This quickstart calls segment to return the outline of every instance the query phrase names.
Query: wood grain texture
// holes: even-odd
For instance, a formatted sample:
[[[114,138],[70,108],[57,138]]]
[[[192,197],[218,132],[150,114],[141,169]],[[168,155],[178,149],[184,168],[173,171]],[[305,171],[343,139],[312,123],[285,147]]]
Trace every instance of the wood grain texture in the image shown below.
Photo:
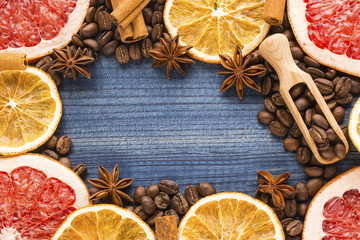
[[[169,82],[166,78],[166,69],[151,68],[150,60],[143,60],[120,66],[113,57],[103,58],[91,66],[92,79],[79,78],[76,82],[65,78],[59,90],[64,106],[63,116],[56,135],[66,135],[72,138],[73,144],[69,157],[74,164],[84,162],[89,168],[88,177],[97,177],[97,164],[100,163],[108,169],[119,163],[121,177],[132,177],[136,179],[128,191],[132,196],[135,186],[157,184],[161,179],[169,179],[179,182],[182,194],[187,185],[207,181],[214,185],[219,192],[228,191],[240,191],[253,196],[257,187],[256,170],[265,170],[277,175],[287,171],[291,172],[290,184],[294,185],[298,181],[307,181],[301,166],[296,163],[294,153],[285,152],[280,138],[271,134],[267,126],[260,125],[257,120],[257,112],[264,109],[262,95],[246,87],[244,100],[239,100],[234,89],[222,94],[218,93],[224,78],[215,74],[223,67],[197,62],[185,78],[175,73]],[[338,164],[342,172],[359,164],[359,154],[352,145],[349,156]],[[351,105],[346,112],[345,122],[348,121]]]

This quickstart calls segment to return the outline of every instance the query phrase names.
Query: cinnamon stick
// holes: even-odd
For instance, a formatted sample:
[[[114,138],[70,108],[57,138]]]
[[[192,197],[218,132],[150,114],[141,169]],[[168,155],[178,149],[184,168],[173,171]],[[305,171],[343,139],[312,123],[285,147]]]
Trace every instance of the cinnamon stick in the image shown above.
[[[121,22],[119,26],[124,27],[125,27],[131,23],[142,11],[148,4],[151,1],[149,0],[145,0],[136,8]]]
[[[125,43],[129,43],[133,41],[133,36],[134,34],[132,25],[128,25],[126,28],[118,27],[119,33],[120,33],[121,41]]]
[[[0,71],[7,70],[24,70],[27,68],[28,64],[27,60],[26,59],[26,54],[20,53],[0,53]]]
[[[264,13],[263,17],[266,22],[272,25],[278,25],[282,24],[284,15],[285,5],[286,0],[266,0],[265,2]]]
[[[140,14],[135,18],[131,24],[133,29],[133,37],[134,41],[139,41],[147,37],[148,35],[148,33],[145,22],[142,12],[140,12]]]
[[[177,240],[177,221],[176,216],[166,216],[164,217],[160,217],[155,220],[155,227],[156,239],[159,240]]]
[[[144,1],[142,0],[122,0],[117,2],[114,7],[114,4],[113,7],[113,12],[110,14],[113,22],[118,26],[120,26],[120,23],[130,14]],[[121,26],[124,28],[127,26]],[[134,19],[136,17],[135,15]]]

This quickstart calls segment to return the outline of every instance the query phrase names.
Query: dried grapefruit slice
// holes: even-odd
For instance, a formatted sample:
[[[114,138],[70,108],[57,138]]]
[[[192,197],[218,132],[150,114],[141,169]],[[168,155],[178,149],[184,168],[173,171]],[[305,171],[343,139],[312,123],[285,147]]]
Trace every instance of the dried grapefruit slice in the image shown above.
[[[271,208],[263,203],[247,195],[240,193],[218,193],[202,199],[192,206],[184,217],[179,226],[179,234],[178,239],[185,240],[211,240],[224,239],[235,240],[239,239],[258,240],[284,240],[285,238],[281,225],[277,217]]]
[[[155,240],[154,234],[148,225],[140,219],[137,215],[130,211],[114,205],[102,204],[100,205],[88,206],[73,212],[61,226],[51,240],[97,240],[101,239],[106,240],[120,239],[127,240]]]
[[[17,155],[37,148],[47,141],[54,133],[60,120],[62,113],[62,104],[55,84],[49,75],[39,69],[30,67],[23,71],[18,71],[12,70],[0,72],[0,155]]]
[[[199,60],[211,63],[220,63],[219,54],[226,54],[232,56],[237,45],[241,47],[243,55],[246,55],[256,48],[265,37],[270,27],[262,18],[264,10],[264,0],[248,0],[244,1],[232,0],[197,0],[193,1],[187,0],[167,0],[164,11],[164,22],[172,38],[179,33],[180,44],[194,47],[189,50],[189,54],[193,57]]]
[[[52,52],[52,49],[64,46],[70,42],[72,35],[76,33],[83,22],[90,0],[0,0],[0,14],[1,18],[0,25],[0,52],[17,52],[26,53],[30,61],[37,59]]]
[[[338,176],[323,187],[314,198],[310,204],[304,223],[303,240],[349,240],[360,239],[360,177],[360,167],[356,167]]]
[[[305,52],[313,58],[323,64],[336,69],[353,75],[360,76],[360,1],[354,0],[288,0],[288,11],[289,19],[298,42]]]
[[[41,155],[31,154],[27,154],[14,157],[6,157],[0,158],[0,192],[1,196],[0,203],[0,239],[13,240],[27,240],[50,239],[69,214],[78,208],[86,206],[90,204],[88,191],[85,185],[82,181],[74,172],[58,162]]]

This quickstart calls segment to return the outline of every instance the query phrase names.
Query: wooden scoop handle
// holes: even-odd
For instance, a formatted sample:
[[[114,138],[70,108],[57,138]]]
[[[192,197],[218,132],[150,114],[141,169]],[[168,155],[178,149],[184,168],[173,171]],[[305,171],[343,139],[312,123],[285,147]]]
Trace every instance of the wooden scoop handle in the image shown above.
[[[292,87],[300,83],[306,84],[309,90],[315,99],[331,127],[332,127],[343,143],[348,153],[349,149],[349,145],[344,135],[329,108],[310,75],[301,70],[295,63],[291,54],[289,43],[285,35],[281,34],[274,34],[263,41],[259,48],[261,54],[273,67],[279,76],[280,86],[280,93],[296,122],[309,146],[317,160],[323,164],[330,164],[340,160],[339,158],[329,159],[325,159],[320,155],[316,144],[310,135],[309,130],[299,112],[290,94],[290,91]]]

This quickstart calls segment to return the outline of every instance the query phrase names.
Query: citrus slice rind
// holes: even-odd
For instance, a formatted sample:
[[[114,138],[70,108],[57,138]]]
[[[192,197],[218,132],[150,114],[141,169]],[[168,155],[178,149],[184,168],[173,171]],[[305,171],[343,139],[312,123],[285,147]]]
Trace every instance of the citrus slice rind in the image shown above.
[[[360,97],[356,102],[350,114],[349,120],[348,129],[349,136],[357,150],[360,152]]]
[[[333,198],[342,198],[343,194],[349,190],[354,189],[360,190],[360,167],[356,167],[338,176],[329,182],[317,193],[313,199],[310,204],[305,218],[303,232],[303,240],[321,240],[326,234],[323,230],[323,221],[326,219],[323,214],[324,212],[324,207],[327,202]],[[343,239],[342,232],[334,239]],[[358,226],[359,222],[353,222],[351,223]],[[337,214],[341,217],[342,210]],[[343,230],[343,233],[346,234],[346,231]],[[343,238],[346,239],[354,239],[350,237],[351,238]],[[342,220],[344,220],[344,216],[342,216]],[[340,228],[342,226],[339,224]]]
[[[0,155],[15,155],[27,152],[36,149],[46,142],[54,133],[60,121],[62,114],[62,103],[56,85],[49,75],[41,70],[33,67],[29,67],[23,71],[4,71],[0,72]]]
[[[1,25],[8,23],[8,18],[0,24],[0,28],[2,32],[0,35],[0,53],[23,53],[27,54],[27,59],[31,62],[51,53],[54,48],[61,48],[67,45],[71,40],[73,34],[77,33],[83,23],[90,1],[88,0],[67,0],[66,2],[76,2],[76,6],[68,16],[67,14],[68,19],[55,38],[48,40],[41,38],[41,40],[37,45],[30,47],[23,46],[19,47],[8,47],[2,50],[1,46],[6,41],[10,41],[6,38],[8,27]],[[0,2],[0,15],[6,16],[5,13],[13,12],[12,17],[19,15],[22,22],[16,22],[19,26],[27,24],[25,29],[19,30],[20,31],[24,31],[23,35],[29,34],[29,40],[34,35],[29,31],[35,31],[37,36],[39,30],[33,29],[34,25],[39,24],[43,25],[42,27],[42,31],[46,31],[46,27],[50,32],[54,24],[51,20],[52,15],[42,16],[37,16],[36,18],[39,23],[32,22],[32,17],[26,17],[33,12],[27,12],[29,8],[37,9],[40,13],[41,11],[40,6],[28,6],[29,4],[40,5],[40,3],[45,5],[50,6],[49,10],[54,11],[55,8],[58,11],[62,6],[61,0],[51,1],[46,0],[36,1],[25,1],[17,3],[16,4],[20,4],[21,8],[9,10],[6,5],[9,4],[15,4],[11,1],[6,0]],[[41,22],[39,19],[47,17],[49,19]],[[14,29],[11,29],[10,35],[14,33]],[[29,18],[29,22],[25,20]],[[47,33],[41,33],[44,35]],[[55,6],[50,5],[55,4]],[[61,9],[65,11],[66,9]],[[59,9],[57,9],[60,5]]]
[[[265,37],[271,27],[262,19],[264,8],[264,0],[250,0],[238,2],[234,0],[220,1],[203,1],[199,0],[195,1],[183,0],[168,0],[165,5],[164,12],[164,23],[171,37],[180,36],[179,41],[180,45],[194,46],[187,52],[190,56],[196,59],[210,63],[220,63],[219,54],[226,54],[232,56],[236,46],[240,46],[244,56],[248,54],[256,48]]]
[[[155,235],[149,226],[134,213],[126,209],[121,208],[117,206],[108,204],[97,204],[99,205],[88,206],[80,209],[70,214],[67,219],[59,228],[51,240],[56,240],[77,239],[81,240],[92,239],[122,239],[155,240]]]
[[[357,76],[360,76],[360,60],[353,59],[348,57],[345,53],[337,54],[325,48],[323,49],[315,45],[315,44],[309,37],[308,32],[308,28],[309,24],[306,18],[306,9],[307,3],[302,0],[289,0],[287,4],[288,6],[288,15],[290,23],[297,41],[306,54],[320,63],[327,66],[349,74]],[[325,13],[329,11],[319,9],[319,12],[323,12]],[[340,3],[342,1],[337,1]],[[354,17],[358,17],[358,15]]]
[[[245,194],[239,193],[229,193],[225,192],[212,195],[201,199],[191,207],[182,220],[179,226],[178,239],[185,240],[241,239],[259,239],[284,240],[285,236],[281,225],[276,215],[270,207],[262,202]]]

